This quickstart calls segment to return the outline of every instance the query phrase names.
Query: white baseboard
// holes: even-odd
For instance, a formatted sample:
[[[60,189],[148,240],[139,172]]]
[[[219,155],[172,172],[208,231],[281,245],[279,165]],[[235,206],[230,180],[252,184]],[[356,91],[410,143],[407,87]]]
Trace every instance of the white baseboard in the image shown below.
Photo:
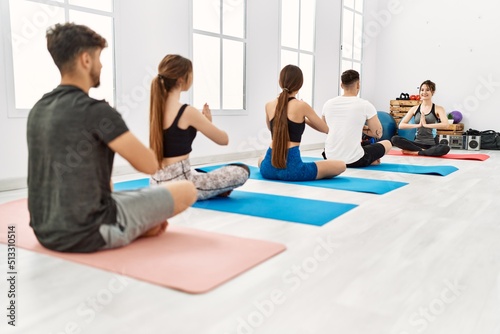
[[[9,191],[14,190],[23,189],[27,188],[27,178],[19,177],[21,178],[12,178],[0,180],[0,191]]]
[[[198,165],[218,163],[221,162],[234,161],[259,157],[263,155],[266,150],[254,150],[256,151],[237,152],[211,156],[205,156],[190,158],[191,165],[195,166]],[[27,186],[27,179],[22,177],[20,178],[0,179],[0,191],[8,191],[20,189],[25,189]],[[137,172],[132,166],[128,165],[126,166],[116,166],[113,170],[113,176],[121,176],[131,174],[136,174]],[[321,149],[324,147],[324,143],[313,144],[301,145],[301,151]]]

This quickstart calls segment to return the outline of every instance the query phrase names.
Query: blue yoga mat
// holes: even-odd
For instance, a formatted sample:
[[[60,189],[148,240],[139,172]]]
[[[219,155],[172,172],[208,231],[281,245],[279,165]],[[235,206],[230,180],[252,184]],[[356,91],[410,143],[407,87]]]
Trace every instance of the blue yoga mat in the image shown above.
[[[323,188],[367,193],[378,194],[383,194],[399,188],[408,184],[409,183],[395,181],[381,180],[342,176],[338,176],[331,179],[325,179],[309,181],[293,181],[270,180],[263,178],[258,167],[250,166],[249,165],[251,173],[251,179],[285,183],[309,186]],[[224,165],[217,165],[215,166],[210,166],[199,168],[207,172],[219,168]]]
[[[216,197],[209,200],[201,201],[196,202],[193,207],[205,209],[233,213],[280,220],[317,226],[321,226],[356,207],[358,205],[300,198],[243,191],[233,191],[229,197]]]
[[[149,185],[149,178],[143,178],[141,179],[132,180],[114,183],[113,187],[115,192],[116,191],[133,190],[142,188],[150,186]]]
[[[248,215],[258,217],[274,219],[317,226],[321,226],[356,207],[357,205],[284,196],[241,191],[233,191],[229,197],[218,197],[194,203],[193,207],[203,209]],[[133,190],[149,186],[149,179],[140,179],[115,183],[114,187],[114,191]]]
[[[430,166],[416,165],[400,164],[386,163],[382,163],[379,165],[369,166],[363,168],[365,169],[381,171],[398,172],[402,173],[419,174],[432,175],[445,176],[450,174],[458,170],[458,168],[453,166],[448,165]]]
[[[444,176],[448,175],[458,170],[458,168],[450,165],[435,165],[431,166],[415,165],[404,164],[384,163],[384,162],[379,165],[373,165],[365,167],[361,167],[364,169],[380,171],[398,172],[402,173],[417,174],[433,175]],[[303,161],[315,161],[322,160],[322,158],[308,157],[302,157]]]

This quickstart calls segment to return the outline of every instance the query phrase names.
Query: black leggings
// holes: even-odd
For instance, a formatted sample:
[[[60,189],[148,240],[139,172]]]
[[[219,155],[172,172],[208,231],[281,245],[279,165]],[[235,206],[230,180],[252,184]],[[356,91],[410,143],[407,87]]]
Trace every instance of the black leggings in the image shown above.
[[[435,156],[441,156],[446,154],[450,151],[450,147],[446,145],[438,144],[438,137],[435,137],[436,145],[430,145],[418,143],[414,142],[402,137],[396,135],[391,138],[391,141],[393,145],[407,151],[419,152],[418,155]]]

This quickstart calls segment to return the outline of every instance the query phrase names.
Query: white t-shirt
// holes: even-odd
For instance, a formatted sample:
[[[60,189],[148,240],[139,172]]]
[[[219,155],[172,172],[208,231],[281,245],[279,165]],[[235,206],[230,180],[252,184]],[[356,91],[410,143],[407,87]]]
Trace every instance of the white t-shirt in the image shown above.
[[[361,146],[362,130],[366,121],[377,114],[376,108],[371,103],[356,96],[339,96],[327,101],[323,108],[322,114],[325,118],[326,122],[329,127],[329,132],[325,144],[325,153],[327,158],[333,160],[339,160],[343,161],[347,164],[355,162],[364,155],[364,151]]]

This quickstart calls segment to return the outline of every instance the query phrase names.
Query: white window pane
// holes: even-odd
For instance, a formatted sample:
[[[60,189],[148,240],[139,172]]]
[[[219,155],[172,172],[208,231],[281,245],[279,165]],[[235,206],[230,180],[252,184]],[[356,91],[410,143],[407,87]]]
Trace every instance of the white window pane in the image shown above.
[[[284,46],[298,49],[299,29],[299,0],[282,0],[281,27],[281,45]]]
[[[298,53],[296,52],[286,50],[282,50],[281,53],[281,68],[285,67],[286,65],[290,64],[298,66],[299,65],[298,58]]]
[[[221,4],[221,0],[193,0],[193,29],[205,31],[215,33],[220,33],[220,20]]]
[[[341,74],[347,70],[352,69],[353,69],[353,62],[349,60],[342,60],[342,63]]]
[[[64,11],[61,7],[44,5],[43,4],[16,0],[11,0],[9,4],[11,25],[13,57],[13,69],[14,79],[15,101],[17,109],[31,109],[36,102],[46,93],[55,88],[60,82],[60,74],[51,57],[47,49],[45,34],[48,27],[60,22],[64,22]]]
[[[355,9],[355,0],[344,0],[343,3],[344,6],[352,9]]]
[[[300,41],[300,49],[312,52],[314,51],[315,31],[315,14],[316,0],[302,0],[301,4]]]
[[[115,101],[114,96],[114,68],[113,47],[114,43],[113,32],[113,19],[110,17],[83,12],[70,10],[69,13],[69,21],[87,26],[105,38],[108,44],[107,48],[103,49],[100,58],[102,65],[100,80],[101,83],[99,88],[92,88],[89,93],[90,96],[97,99],[104,99],[113,106]]]
[[[353,62],[352,67],[352,69],[356,70],[359,74],[360,72],[360,78],[361,76],[361,63],[355,62]]]
[[[312,105],[313,101],[313,90],[314,68],[314,56],[307,54],[300,54],[300,67],[303,73],[304,81],[303,85],[299,92],[299,98]]]
[[[244,110],[244,43],[228,40],[224,40],[223,45],[223,110],[231,109]]]
[[[362,15],[356,13],[355,15],[354,30],[353,39],[354,37],[353,48],[353,59],[355,60],[359,60],[360,62],[362,55],[362,33],[363,19]]]
[[[201,109],[207,102],[212,110],[220,109],[220,39],[208,36],[197,34],[193,34],[193,62],[194,82],[193,86],[194,106]]]
[[[111,0],[69,0],[69,4],[93,9],[98,10],[109,12],[112,12],[113,8],[113,1]]]
[[[355,10],[362,13],[363,11],[363,0],[356,0],[355,6]]]
[[[223,1],[223,34],[240,38],[245,38],[245,5],[246,1],[242,0]]]
[[[299,61],[298,57],[299,57],[298,53],[296,52],[285,50],[281,50],[281,63],[280,70],[285,67],[285,66],[290,64],[298,66],[299,65]],[[276,83],[278,87],[278,91],[281,91],[281,87],[279,85],[279,72],[277,78]]]
[[[353,54],[353,45],[352,47],[353,40],[354,30],[353,32],[354,24],[354,14],[352,11],[344,9],[342,19],[342,57],[348,58],[352,58]]]

